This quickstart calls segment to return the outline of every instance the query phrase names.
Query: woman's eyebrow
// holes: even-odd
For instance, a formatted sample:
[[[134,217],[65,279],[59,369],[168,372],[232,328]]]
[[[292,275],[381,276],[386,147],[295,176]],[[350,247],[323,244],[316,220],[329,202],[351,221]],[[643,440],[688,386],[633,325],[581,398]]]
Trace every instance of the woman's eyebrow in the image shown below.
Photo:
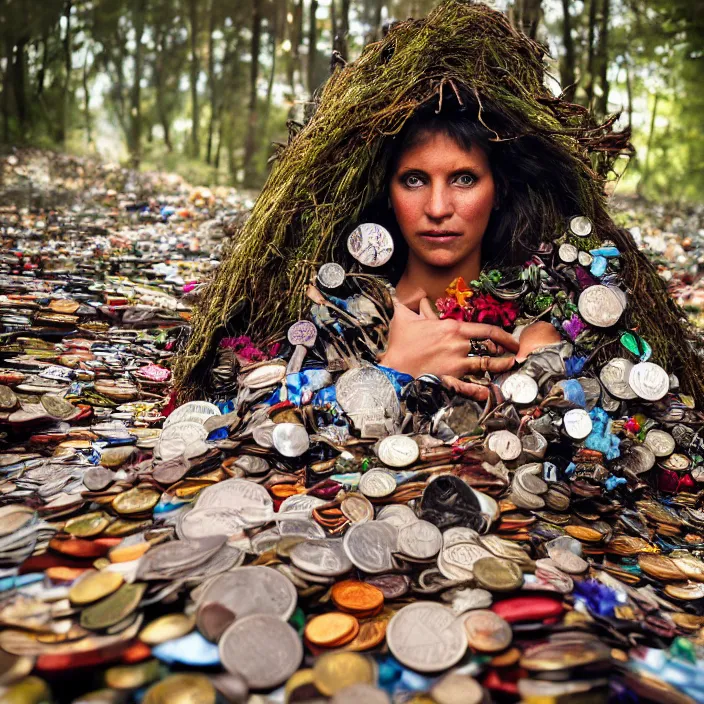
[[[476,166],[467,166],[453,170],[449,175],[454,176],[461,174],[469,172],[473,173],[478,170]],[[403,174],[410,172],[415,172],[428,176],[427,172],[421,168],[417,167],[404,167],[398,171]]]

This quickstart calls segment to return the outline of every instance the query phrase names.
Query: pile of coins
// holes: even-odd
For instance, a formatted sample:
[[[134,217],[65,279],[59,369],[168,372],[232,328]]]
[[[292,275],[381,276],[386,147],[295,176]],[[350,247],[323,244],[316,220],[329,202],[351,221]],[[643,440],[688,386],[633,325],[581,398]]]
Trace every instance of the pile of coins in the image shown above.
[[[180,284],[147,258],[135,265],[150,283],[109,273],[94,281],[60,270],[17,270],[17,260],[4,259],[0,278],[3,327],[0,414],[4,443],[0,459],[0,682],[6,701],[145,702],[287,701],[467,703],[497,700],[564,701],[571,696],[604,702],[614,697],[690,702],[704,699],[704,513],[698,483],[704,480],[704,422],[674,378],[649,358],[647,341],[617,326],[628,303],[615,275],[618,253],[608,241],[589,248],[581,242],[595,235],[590,220],[573,217],[537,276],[527,271],[525,323],[530,321],[529,301],[547,301],[556,327],[579,332],[563,342],[534,350],[509,374],[476,380],[490,390],[486,404],[452,394],[431,374],[415,379],[373,362],[385,345],[393,304],[388,286],[371,275],[326,262],[310,279],[310,316],[292,325],[284,344],[263,351],[234,338],[222,342],[205,397],[175,408],[170,395],[170,365],[175,343],[188,322],[189,304]],[[349,251],[364,267],[380,266],[390,258],[394,243],[380,226],[367,223],[349,235]],[[616,331],[623,353],[600,368],[578,363],[599,330]],[[591,269],[584,289],[554,297],[553,270]],[[202,253],[176,266],[184,281],[209,259]]]

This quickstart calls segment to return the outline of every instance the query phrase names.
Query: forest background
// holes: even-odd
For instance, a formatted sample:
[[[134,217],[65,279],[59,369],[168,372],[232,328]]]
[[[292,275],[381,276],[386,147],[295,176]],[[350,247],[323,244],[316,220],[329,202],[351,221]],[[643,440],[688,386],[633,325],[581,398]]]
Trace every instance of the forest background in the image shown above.
[[[33,0],[0,0],[0,150],[6,152],[14,146],[37,146],[127,163],[137,168],[176,171],[193,183],[259,189],[266,177],[275,143],[287,142],[289,120],[301,122],[330,70],[333,51],[338,61],[354,61],[366,43],[377,40],[391,21],[424,16],[440,0]],[[513,23],[548,47],[552,90],[591,107],[601,119],[619,112],[618,126],[631,126],[636,152],[618,183],[619,191],[658,201],[704,202],[704,0],[496,0],[490,4],[508,13]]]

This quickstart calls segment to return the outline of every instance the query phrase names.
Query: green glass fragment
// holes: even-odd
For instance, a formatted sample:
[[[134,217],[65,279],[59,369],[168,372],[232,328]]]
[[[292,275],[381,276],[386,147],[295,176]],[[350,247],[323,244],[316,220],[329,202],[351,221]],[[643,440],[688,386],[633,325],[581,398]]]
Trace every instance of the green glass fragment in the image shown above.
[[[626,331],[621,336],[620,341],[622,345],[642,362],[646,361],[652,356],[652,349],[648,343],[643,338],[631,331]]]

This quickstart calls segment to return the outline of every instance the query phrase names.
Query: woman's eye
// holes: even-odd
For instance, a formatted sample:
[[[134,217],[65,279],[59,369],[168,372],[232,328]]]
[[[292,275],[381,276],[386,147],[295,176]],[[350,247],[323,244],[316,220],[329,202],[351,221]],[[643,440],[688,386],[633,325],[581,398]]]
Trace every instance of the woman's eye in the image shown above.
[[[416,187],[422,184],[422,180],[418,176],[414,175],[407,175],[404,180],[406,186],[412,187]]]
[[[460,185],[467,186],[472,185],[476,182],[476,178],[470,174],[462,174],[458,176],[457,181]]]

